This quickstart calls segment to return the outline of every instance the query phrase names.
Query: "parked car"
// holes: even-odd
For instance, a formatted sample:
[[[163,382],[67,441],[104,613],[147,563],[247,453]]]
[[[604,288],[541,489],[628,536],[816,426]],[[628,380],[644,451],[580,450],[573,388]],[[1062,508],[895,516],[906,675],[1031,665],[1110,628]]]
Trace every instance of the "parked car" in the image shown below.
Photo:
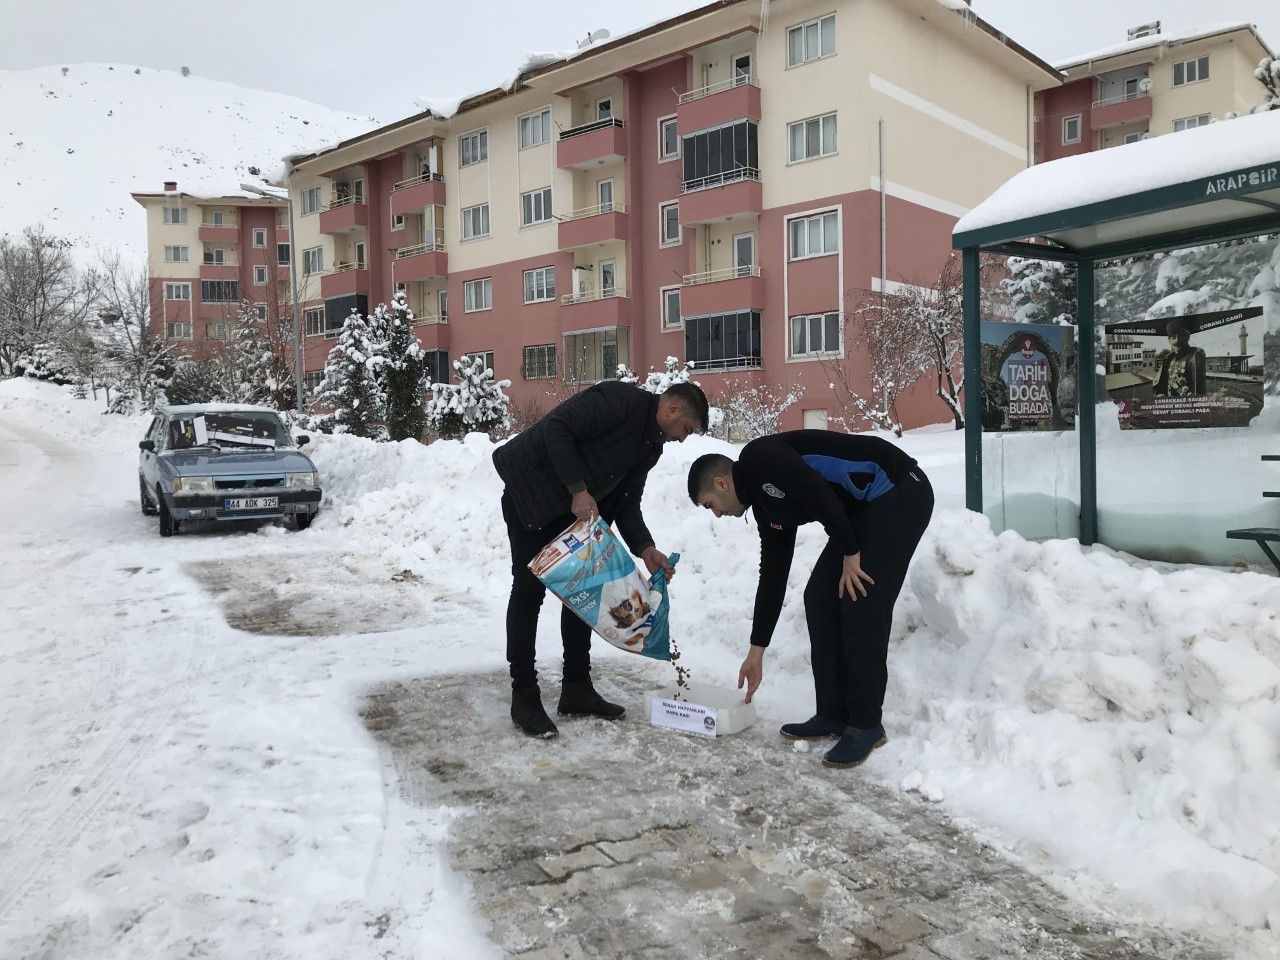
[[[160,407],[139,447],[139,481],[141,509],[145,515],[159,515],[159,535],[166,538],[178,532],[180,522],[191,520],[231,521],[273,519],[291,515],[299,529],[306,529],[317,514],[322,497],[318,471],[313,462],[297,448],[310,442],[307,436],[292,437],[277,412],[266,407],[230,404],[202,404]]]

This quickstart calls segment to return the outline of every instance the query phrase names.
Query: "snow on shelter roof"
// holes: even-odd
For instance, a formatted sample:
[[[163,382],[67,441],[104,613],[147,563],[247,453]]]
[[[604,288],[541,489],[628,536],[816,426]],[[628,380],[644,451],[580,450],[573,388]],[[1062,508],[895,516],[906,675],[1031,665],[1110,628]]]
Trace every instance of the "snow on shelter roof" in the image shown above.
[[[1195,231],[1235,222],[1243,230],[1256,221],[1269,230],[1280,226],[1280,111],[1269,111],[1117,147],[1055,160],[1023,170],[958,221],[952,234],[956,249],[1047,237],[1070,250],[1081,252],[1116,251],[1143,238],[1185,236],[1192,243]]]

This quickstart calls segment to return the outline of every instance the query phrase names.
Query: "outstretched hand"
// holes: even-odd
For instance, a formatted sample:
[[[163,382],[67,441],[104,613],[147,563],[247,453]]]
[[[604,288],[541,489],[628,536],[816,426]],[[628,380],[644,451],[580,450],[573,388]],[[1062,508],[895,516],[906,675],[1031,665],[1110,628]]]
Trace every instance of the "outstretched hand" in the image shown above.
[[[740,668],[737,687],[740,691],[745,683],[747,687],[745,703],[751,703],[754,694],[762,682],[762,664],[765,647],[752,645]]]
[[[849,597],[856,602],[860,593],[863,597],[867,596],[867,590],[864,583],[874,585],[875,580],[861,568],[860,551],[852,555],[846,555],[843,559],[843,568],[839,584],[838,595],[842,598],[848,593]]]

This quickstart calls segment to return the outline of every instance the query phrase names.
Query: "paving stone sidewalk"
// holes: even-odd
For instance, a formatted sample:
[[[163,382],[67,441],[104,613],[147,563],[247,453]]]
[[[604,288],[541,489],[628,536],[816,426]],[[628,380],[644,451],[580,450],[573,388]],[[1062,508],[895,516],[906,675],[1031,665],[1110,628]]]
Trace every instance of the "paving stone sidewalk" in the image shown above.
[[[507,954],[529,960],[616,958],[779,960],[1042,958],[1048,960],[1226,960],[1222,948],[1092,915],[949,823],[939,808],[873,785],[857,770],[825,770],[819,749],[802,754],[761,723],[732,737],[702,738],[652,727],[640,713],[653,674],[624,668],[610,670],[606,689],[629,707],[624,721],[564,720],[557,741],[535,741],[518,735],[508,719],[506,675],[438,677],[388,686],[369,696],[363,720],[390,754],[402,796],[408,803],[468,810],[450,825],[451,866],[467,876],[491,937]],[[552,713],[558,684],[544,680],[544,697]]]

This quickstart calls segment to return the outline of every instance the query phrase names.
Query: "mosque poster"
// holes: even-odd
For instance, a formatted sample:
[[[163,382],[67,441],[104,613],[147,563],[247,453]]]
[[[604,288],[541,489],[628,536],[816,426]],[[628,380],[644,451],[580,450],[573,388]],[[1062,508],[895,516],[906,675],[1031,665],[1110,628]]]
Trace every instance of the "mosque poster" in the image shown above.
[[[985,320],[981,325],[982,422],[985,432],[1057,431],[1074,430],[1076,399],[1076,356],[1073,327],[1047,324],[1016,324]]]

